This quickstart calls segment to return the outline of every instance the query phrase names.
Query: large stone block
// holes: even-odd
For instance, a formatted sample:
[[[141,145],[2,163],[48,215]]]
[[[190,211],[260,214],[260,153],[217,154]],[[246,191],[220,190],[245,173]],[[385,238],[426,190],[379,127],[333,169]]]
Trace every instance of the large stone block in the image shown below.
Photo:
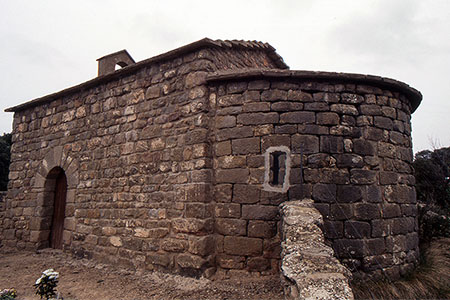
[[[157,265],[167,267],[171,262],[171,256],[170,256],[166,254],[152,253],[150,253],[146,255],[146,264],[149,265]]]
[[[286,91],[274,89],[272,90],[267,90],[262,92],[261,95],[261,100],[264,101],[274,101],[287,100],[288,96],[288,95],[287,91]]]
[[[226,169],[233,168],[241,168],[246,166],[246,156],[242,155],[235,155],[233,156],[229,155],[231,156],[227,156],[219,157],[217,160],[217,168],[222,168]]]
[[[341,221],[331,221],[325,220],[324,223],[324,234],[325,238],[332,239],[336,239],[343,238],[344,232],[343,227],[344,229],[343,222]]]
[[[232,150],[231,145],[231,141],[223,141],[225,142],[220,142],[215,144],[215,152],[216,156],[221,156],[230,155]]]
[[[359,109],[360,109],[361,114],[366,115],[380,115],[382,114],[381,107],[378,105],[371,104],[367,105],[363,104],[364,105],[360,105]]]
[[[245,103],[243,106],[243,112],[266,112],[270,111],[270,108],[271,106],[269,102],[253,102],[251,103]]]
[[[336,165],[340,168],[362,168],[364,165],[364,161],[362,157],[360,155],[348,153],[344,153],[346,154],[336,154],[332,156],[336,159]]]
[[[191,236],[188,241],[189,251],[190,253],[198,255],[204,257],[213,253],[215,249],[215,240],[213,236],[207,236],[201,237]]]
[[[364,256],[365,255],[364,246],[364,240],[358,239],[350,240],[352,239],[336,239],[338,240],[334,240],[333,247],[338,257],[343,258],[360,258]]]
[[[260,271],[258,272],[264,271],[270,269],[271,265],[270,260],[262,257],[249,257],[247,261],[247,267],[249,271]]]
[[[172,220],[172,228],[177,232],[183,233],[187,233],[204,234],[212,232],[213,223],[211,219],[205,219],[207,220],[199,219],[189,219],[185,218],[187,219],[176,219]]]
[[[375,116],[374,119],[374,124],[375,126],[383,129],[392,130],[393,128],[393,121],[389,118],[384,117],[380,116]]]
[[[217,101],[218,105],[224,107],[235,105],[239,105],[243,103],[244,101],[244,99],[242,95],[240,94],[230,94],[232,95],[227,95],[219,97]]]
[[[383,203],[382,208],[382,217],[387,219],[390,218],[399,217],[401,216],[401,212],[400,205],[396,204],[387,203]]]
[[[303,102],[312,102],[313,100],[313,96],[312,98],[311,94],[303,92],[299,90],[289,90],[287,95],[287,99],[290,100],[298,101]]]
[[[312,195],[314,200],[318,202],[333,203],[337,202],[336,201],[336,185],[334,184],[315,184],[313,187],[313,191]]]
[[[372,231],[371,235],[373,236],[371,237],[384,237],[390,235],[392,230],[392,220],[376,219],[375,220],[371,220]]]
[[[317,124],[324,125],[338,125],[339,123],[339,116],[337,113],[331,112],[323,112],[317,114]]]
[[[383,238],[376,238],[372,239],[368,239],[364,241],[366,246],[366,251],[367,251],[366,255],[372,256],[375,255],[379,255],[385,253],[386,247],[385,239]]]
[[[276,220],[278,217],[278,208],[275,206],[253,205],[243,205],[242,208],[242,218],[244,219],[255,220]]]
[[[245,264],[245,257],[243,256],[235,256],[222,254],[217,257],[217,262],[220,267],[226,269],[243,269]]]
[[[342,137],[332,136],[321,136],[320,139],[320,151],[326,153],[343,153],[343,139]]]
[[[415,228],[415,218],[411,217],[403,217],[401,218],[397,218],[393,219],[392,228],[392,234],[396,235],[397,234],[405,234],[411,232],[413,232]]]
[[[381,216],[381,210],[379,205],[370,203],[357,203],[355,204],[354,205],[354,211],[355,217],[359,220],[366,220],[379,219]]]
[[[266,151],[269,147],[274,146],[285,146],[290,147],[291,143],[290,136],[286,135],[271,135],[269,136],[265,136],[261,138],[261,142],[262,152]]]
[[[216,127],[220,129],[220,128],[235,127],[236,125],[236,117],[234,116],[217,116],[216,119]]]
[[[327,126],[323,126],[314,124],[298,124],[297,127],[297,132],[301,134],[312,135],[328,135],[329,133],[329,129]]]
[[[352,218],[354,214],[353,209],[353,205],[351,204],[331,204],[330,207],[330,219],[333,220],[347,220]]]
[[[176,262],[179,267],[184,268],[201,269],[206,266],[208,265],[208,261],[200,256],[188,254],[179,254],[176,258]]]
[[[305,182],[315,183],[319,183],[342,184],[347,184],[350,182],[349,178],[349,174],[346,169],[328,168],[322,168],[320,169],[304,169],[304,176]]]
[[[216,171],[216,182],[221,183],[246,183],[248,182],[249,174],[249,170],[247,169],[220,169]]]
[[[250,81],[248,84],[248,89],[251,90],[265,90],[269,89],[270,85],[270,82],[266,80],[256,80],[254,81]]]
[[[304,104],[304,110],[309,111],[328,111],[330,108],[328,103],[322,102],[309,102]]]
[[[220,234],[230,236],[242,236],[246,235],[247,231],[247,222],[246,220],[234,219],[222,219],[218,218],[215,222],[215,231]]]
[[[260,138],[258,137],[254,137],[252,138],[245,138],[232,140],[232,151],[234,155],[246,154],[255,153],[259,153],[260,151]]]
[[[279,117],[278,113],[274,112],[269,112],[265,113],[261,112],[256,112],[254,113],[245,113],[238,115],[237,120],[237,124],[249,125],[270,124],[277,123],[279,119]]]
[[[350,179],[351,183],[356,184],[373,184],[377,182],[377,171],[368,170],[360,169],[352,169],[350,172]]]
[[[33,242],[39,242],[48,240],[50,235],[50,231],[48,230],[42,230],[38,231],[31,231],[30,234],[30,241]],[[8,239],[12,239],[10,235],[6,231],[5,238]]]
[[[186,203],[185,206],[185,217],[188,218],[201,218],[210,217],[210,216],[207,205],[203,203]]]
[[[241,205],[236,203],[216,203],[215,210],[215,216],[221,218],[239,218],[241,214]]]
[[[293,102],[281,101],[283,102],[276,102],[271,104],[270,108],[272,111],[281,112],[285,112],[301,110],[303,109],[303,103]]]
[[[319,152],[319,138],[315,136],[311,135],[295,135],[291,137],[291,148],[293,153],[297,153],[310,154]]]
[[[348,93],[342,93],[341,96],[341,101],[342,103],[353,104],[359,104],[363,102],[364,101],[364,97],[361,96],[356,94]]]
[[[216,202],[222,203],[231,202],[232,196],[232,189],[233,185],[231,184],[216,184],[214,187],[214,198]]]
[[[206,82],[206,77],[208,73],[207,72],[199,71],[197,72],[193,72],[188,74],[185,79],[185,87],[187,88],[191,88],[196,86],[205,84]]]
[[[229,236],[224,237],[224,250],[226,254],[234,255],[253,256],[257,256],[262,254],[262,244],[263,246],[262,240],[258,238],[241,237]]]
[[[354,153],[362,155],[374,155],[377,153],[377,149],[376,142],[369,141],[364,139],[355,139],[357,140],[353,140],[353,149]]]
[[[398,173],[394,172],[382,172],[384,171],[380,172],[380,184],[385,185],[393,184],[397,184],[398,182]]]
[[[256,221],[250,220],[248,224],[248,236],[251,237],[267,238],[271,238],[275,236],[277,232],[277,222],[269,221]]]
[[[354,105],[346,104],[332,104],[330,108],[331,108],[331,111],[336,112],[339,114],[341,114],[352,115],[357,116],[359,113],[357,109]]]
[[[218,131],[216,136],[218,141],[223,141],[229,139],[235,139],[249,137],[253,136],[253,128],[250,126],[243,126],[241,127],[225,128]]]
[[[406,216],[414,217],[418,215],[418,209],[417,205],[413,204],[404,204],[400,206],[401,208],[401,213]]]
[[[188,245],[188,243],[186,240],[172,239],[166,239],[161,242],[161,247],[164,251],[171,252],[183,252],[187,249]]]
[[[371,225],[367,222],[355,221],[349,220],[344,223],[345,229],[344,228],[345,236],[346,237],[352,239],[354,238],[359,239],[366,238],[370,238],[371,236]]]
[[[240,93],[244,92],[247,88],[247,82],[232,82],[228,84],[227,85],[227,92],[232,94],[235,93]]]
[[[337,202],[342,203],[346,203],[357,202],[361,200],[363,196],[363,192],[364,188],[363,187],[347,185],[338,185],[337,190]]]
[[[233,188],[233,197],[232,202],[234,202],[244,204],[252,204],[256,203],[260,201],[260,192],[261,188],[258,186],[253,185],[235,184]]]
[[[249,102],[260,101],[260,92],[258,91],[252,91],[248,90],[243,93],[244,99],[245,102]]]
[[[299,111],[297,112],[290,112],[284,113],[280,115],[280,123],[284,123],[303,124],[311,124],[315,122],[315,113],[313,112]]]
[[[384,195],[387,201],[390,202],[398,203],[403,204],[412,204],[416,203],[416,195],[414,187],[403,185],[387,185],[384,189]]]

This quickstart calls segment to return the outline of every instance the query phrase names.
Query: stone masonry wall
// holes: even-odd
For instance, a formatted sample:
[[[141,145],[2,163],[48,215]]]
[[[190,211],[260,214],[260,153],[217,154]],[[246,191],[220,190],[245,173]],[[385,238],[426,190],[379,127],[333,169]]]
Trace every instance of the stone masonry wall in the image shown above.
[[[357,275],[369,274],[394,278],[411,270],[418,259],[418,241],[414,181],[411,165],[412,157],[410,115],[413,107],[407,88],[382,78],[311,74],[299,71],[282,71],[287,67],[268,45],[255,42],[200,42],[202,43],[138,63],[83,84],[14,108],[13,141],[8,191],[3,221],[1,246],[7,248],[32,249],[48,247],[53,212],[54,174],[58,167],[64,170],[68,184],[64,228],[64,248],[76,255],[137,268],[156,269],[196,276],[203,274],[209,276],[217,269],[222,273],[245,272],[275,273],[279,271],[281,246],[279,204],[287,200],[311,198],[323,216],[325,236],[343,262]]]
[[[77,255],[140,268],[170,270],[191,275],[198,275],[214,267],[214,229],[211,181],[211,147],[208,137],[208,91],[205,79],[207,73],[217,70],[218,66],[228,69],[243,67],[275,67],[263,50],[236,52],[230,49],[203,49],[141,67],[137,71],[100,84],[15,113],[9,190],[2,242],[3,246],[31,249],[48,247],[53,204],[51,180],[47,177],[53,167],[61,167],[66,173],[69,182],[64,228],[64,247]]]
[[[411,146],[410,104],[405,96],[395,91],[373,85],[349,83],[345,81],[309,80],[295,75],[279,72],[273,76],[242,75],[238,82],[232,76],[210,76],[211,100],[216,108],[213,137],[214,142],[215,214],[218,239],[218,265],[224,269],[276,270],[280,249],[278,204],[289,199],[311,198],[324,217],[325,236],[332,244],[337,255],[353,272],[395,278],[412,270],[418,258],[418,242],[415,191],[411,163],[413,158]],[[277,192],[267,187],[265,154],[269,148],[281,146],[290,149],[290,169],[289,188],[287,192]]]
[[[64,238],[65,247],[76,254],[109,262],[150,269],[172,269],[188,273],[210,267],[212,221],[208,206],[209,196],[210,159],[206,125],[207,97],[201,74],[212,66],[210,61],[198,59],[199,53],[145,67],[136,73],[82,92],[15,114],[9,196],[9,214],[5,220],[9,229],[5,230],[5,245],[31,249],[48,246],[49,217],[52,213],[51,199],[47,199],[35,172],[40,173],[44,180],[48,171],[46,165],[63,157],[69,157],[75,162],[78,175],[76,187],[67,199]],[[56,153],[47,158],[47,154],[62,146],[61,154]],[[71,171],[63,167],[68,177]]]

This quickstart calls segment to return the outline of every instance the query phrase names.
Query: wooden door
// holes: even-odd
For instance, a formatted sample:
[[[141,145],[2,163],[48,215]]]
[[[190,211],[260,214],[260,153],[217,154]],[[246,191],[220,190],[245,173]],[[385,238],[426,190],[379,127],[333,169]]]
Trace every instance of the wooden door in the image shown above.
[[[54,211],[53,215],[51,232],[50,243],[50,247],[57,249],[62,249],[63,243],[64,217],[65,218],[66,195],[67,189],[67,180],[65,175],[62,170],[58,175],[56,179],[55,189],[54,204]]]

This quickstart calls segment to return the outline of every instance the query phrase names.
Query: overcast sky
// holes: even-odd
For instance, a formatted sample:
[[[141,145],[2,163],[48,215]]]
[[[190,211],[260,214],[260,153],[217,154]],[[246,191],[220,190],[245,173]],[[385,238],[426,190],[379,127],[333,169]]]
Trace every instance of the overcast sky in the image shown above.
[[[314,0],[200,1],[166,0],[162,1],[150,0],[135,1],[111,0],[46,1],[0,0],[0,104],[0,133],[11,131],[13,113],[4,113],[3,109],[49,94],[94,78],[97,74],[97,58],[125,48],[138,61],[157,55],[203,38],[258,40],[270,43],[293,70],[303,70],[349,72],[383,76],[403,81],[422,92],[424,99],[412,118],[414,152],[435,147],[450,146],[450,1],[446,0]]]

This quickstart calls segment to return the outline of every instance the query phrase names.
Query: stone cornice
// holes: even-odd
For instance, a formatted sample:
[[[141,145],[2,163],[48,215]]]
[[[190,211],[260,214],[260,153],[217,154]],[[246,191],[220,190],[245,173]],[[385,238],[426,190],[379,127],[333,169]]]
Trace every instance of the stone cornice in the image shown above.
[[[209,82],[236,80],[250,78],[281,78],[306,79],[325,81],[355,83],[373,85],[377,87],[392,89],[404,94],[409,100],[412,106],[412,113],[416,110],[422,99],[422,94],[417,90],[403,82],[388,78],[379,76],[350,73],[325,72],[319,71],[284,70],[270,69],[245,69],[247,70],[229,71],[217,72],[210,75],[205,79]]]

